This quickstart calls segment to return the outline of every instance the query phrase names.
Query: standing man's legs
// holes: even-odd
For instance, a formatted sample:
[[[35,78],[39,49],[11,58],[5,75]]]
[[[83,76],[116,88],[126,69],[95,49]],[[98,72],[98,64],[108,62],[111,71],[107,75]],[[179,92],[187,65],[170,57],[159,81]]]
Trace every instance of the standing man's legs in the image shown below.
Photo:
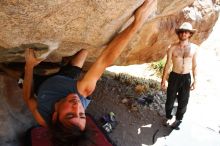
[[[176,121],[170,126],[174,129],[179,130],[179,125],[181,124],[183,117],[183,116],[186,111],[186,109],[188,102],[190,90],[191,79],[190,74],[184,74],[180,76],[179,86],[177,98],[178,104],[176,115]]]
[[[189,98],[190,94],[190,92],[191,78],[190,74],[186,74],[188,75],[184,75],[182,82],[183,82],[183,86],[181,88],[178,92],[179,93],[177,97],[178,105],[176,116],[176,120],[180,120],[180,122],[183,118],[183,114],[184,115],[186,111]]]
[[[168,119],[172,119],[172,114],[171,114],[172,112],[175,100],[177,97],[178,85],[178,79],[173,72],[171,72],[169,78],[168,82],[167,95],[167,99],[165,104],[166,118]]]

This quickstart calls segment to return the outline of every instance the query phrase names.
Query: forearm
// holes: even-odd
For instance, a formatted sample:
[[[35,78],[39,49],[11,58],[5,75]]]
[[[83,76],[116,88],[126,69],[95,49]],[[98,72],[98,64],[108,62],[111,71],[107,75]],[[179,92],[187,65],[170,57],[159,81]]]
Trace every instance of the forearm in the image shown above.
[[[194,82],[197,82],[197,68],[195,66],[192,71],[193,77]]]
[[[26,104],[28,104],[28,100],[31,98],[32,86],[33,72],[33,68],[35,67],[26,64],[25,69],[24,83],[23,86],[23,98]]]
[[[122,52],[128,44],[139,29],[140,29],[141,25],[142,24],[133,22],[132,24],[116,37],[112,41],[109,45],[103,52],[101,56],[103,56],[99,58],[101,62],[102,61],[106,62],[106,67],[112,65]]]
[[[106,67],[107,67],[113,64],[115,60],[116,60],[123,50],[127,45],[128,43],[132,38],[132,37],[137,31],[139,27],[140,26],[133,23],[130,26],[115,38],[114,39],[105,49],[96,61],[91,67],[86,76],[91,74],[95,74],[95,76],[93,76],[93,79],[98,80],[102,74]]]
[[[153,10],[155,2],[152,0],[147,0],[149,1],[145,1],[136,11],[134,15],[135,18],[131,25],[129,26],[119,34],[118,35],[109,45],[106,49],[101,56],[104,58],[100,58],[101,60],[104,59],[104,60],[107,64],[105,65],[107,66],[111,65],[118,57],[124,49],[134,36],[138,30],[142,27],[145,22],[145,21],[149,16]]]
[[[193,79],[195,83],[197,80],[197,58],[196,60],[197,56],[197,52],[196,52],[193,57],[192,64],[192,69]]]
[[[102,53],[83,78],[81,82],[78,83],[77,87],[80,92],[83,96],[87,96],[91,94],[94,90],[96,85],[97,80],[98,80],[104,71],[106,67],[107,67],[113,64],[115,60],[116,60],[128,43],[132,38],[139,28],[140,26],[140,24],[138,24],[132,23],[129,27],[117,36]],[[89,84],[88,82],[89,80]]]
[[[168,63],[166,63],[164,68],[162,78],[162,83],[164,80],[165,82],[169,73],[170,68],[170,64]]]
[[[135,11],[134,16],[134,21],[124,30],[113,39],[107,47],[102,53],[98,59],[97,62],[102,69],[104,69],[109,66],[112,65],[126,47],[128,44],[132,39],[138,30],[142,27],[145,22],[145,20],[149,17],[151,13],[154,9],[156,7],[154,7],[156,3],[152,0],[147,0]],[[95,65],[93,66],[98,66],[96,65]],[[100,65],[101,63],[101,67]]]

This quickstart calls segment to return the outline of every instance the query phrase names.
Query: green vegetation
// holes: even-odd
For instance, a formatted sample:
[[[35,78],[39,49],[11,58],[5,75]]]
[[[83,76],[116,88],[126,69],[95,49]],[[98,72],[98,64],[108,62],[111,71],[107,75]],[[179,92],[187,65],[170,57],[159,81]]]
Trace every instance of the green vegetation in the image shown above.
[[[167,60],[163,59],[162,60],[152,63],[151,66],[156,72],[157,77],[158,76],[161,76],[163,72],[163,69],[165,65],[165,61]]]

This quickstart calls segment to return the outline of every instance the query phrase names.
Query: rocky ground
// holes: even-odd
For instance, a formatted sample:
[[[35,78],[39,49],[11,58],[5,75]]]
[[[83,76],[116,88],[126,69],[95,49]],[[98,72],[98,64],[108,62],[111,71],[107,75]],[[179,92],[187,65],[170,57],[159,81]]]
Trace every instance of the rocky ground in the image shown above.
[[[155,90],[158,86],[158,82],[154,80],[146,80],[145,86],[146,84],[149,89],[141,89],[143,83],[143,79],[138,79],[142,81],[142,83],[134,82],[135,79],[133,79],[126,75],[122,75],[119,77],[104,77],[98,82],[97,89],[93,95],[94,100],[90,105],[87,111],[93,115],[95,119],[99,120],[101,116],[112,111],[116,114],[116,118],[119,124],[115,128],[112,133],[109,134],[110,138],[119,146],[140,146],[143,144],[148,145],[152,145],[159,137],[163,137],[169,135],[172,130],[162,125],[162,118],[164,114],[164,107],[165,97],[163,93],[157,89]],[[125,76],[128,77],[126,81],[124,80]],[[144,103],[143,99],[147,99]]]

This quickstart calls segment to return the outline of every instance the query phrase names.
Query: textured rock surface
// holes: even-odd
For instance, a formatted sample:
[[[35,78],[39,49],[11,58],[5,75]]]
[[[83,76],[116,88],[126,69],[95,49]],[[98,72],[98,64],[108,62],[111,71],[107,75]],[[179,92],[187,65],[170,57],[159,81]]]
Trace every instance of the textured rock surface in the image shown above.
[[[20,146],[19,142],[18,144],[18,139],[22,139],[24,136],[24,131],[25,131],[32,126],[36,124],[31,114],[24,103],[22,98],[21,89],[18,88],[17,85],[16,81],[5,76],[0,75],[0,126],[1,124],[0,133],[0,145],[3,146]]]
[[[48,45],[53,49],[58,49],[49,56],[48,61],[59,62],[61,57],[73,54],[80,49],[83,48],[89,49],[90,53],[89,57],[86,61],[93,62],[102,49],[117,33],[129,19],[134,11],[144,0],[102,0],[62,0],[64,1],[57,0],[43,1],[45,0],[32,1],[26,0],[22,1],[14,0],[0,0],[0,53],[0,62],[8,62],[23,61],[23,54],[24,46],[34,46],[36,43]],[[176,40],[174,29],[180,25],[184,21],[192,22],[193,26],[198,30],[196,35],[192,38],[193,42],[199,44],[207,38],[218,16],[215,3],[219,3],[219,1],[205,0],[165,0],[154,0],[157,5],[152,13],[152,16],[130,43],[116,63],[122,65],[147,62],[160,59],[165,55],[165,49],[171,42]]]

